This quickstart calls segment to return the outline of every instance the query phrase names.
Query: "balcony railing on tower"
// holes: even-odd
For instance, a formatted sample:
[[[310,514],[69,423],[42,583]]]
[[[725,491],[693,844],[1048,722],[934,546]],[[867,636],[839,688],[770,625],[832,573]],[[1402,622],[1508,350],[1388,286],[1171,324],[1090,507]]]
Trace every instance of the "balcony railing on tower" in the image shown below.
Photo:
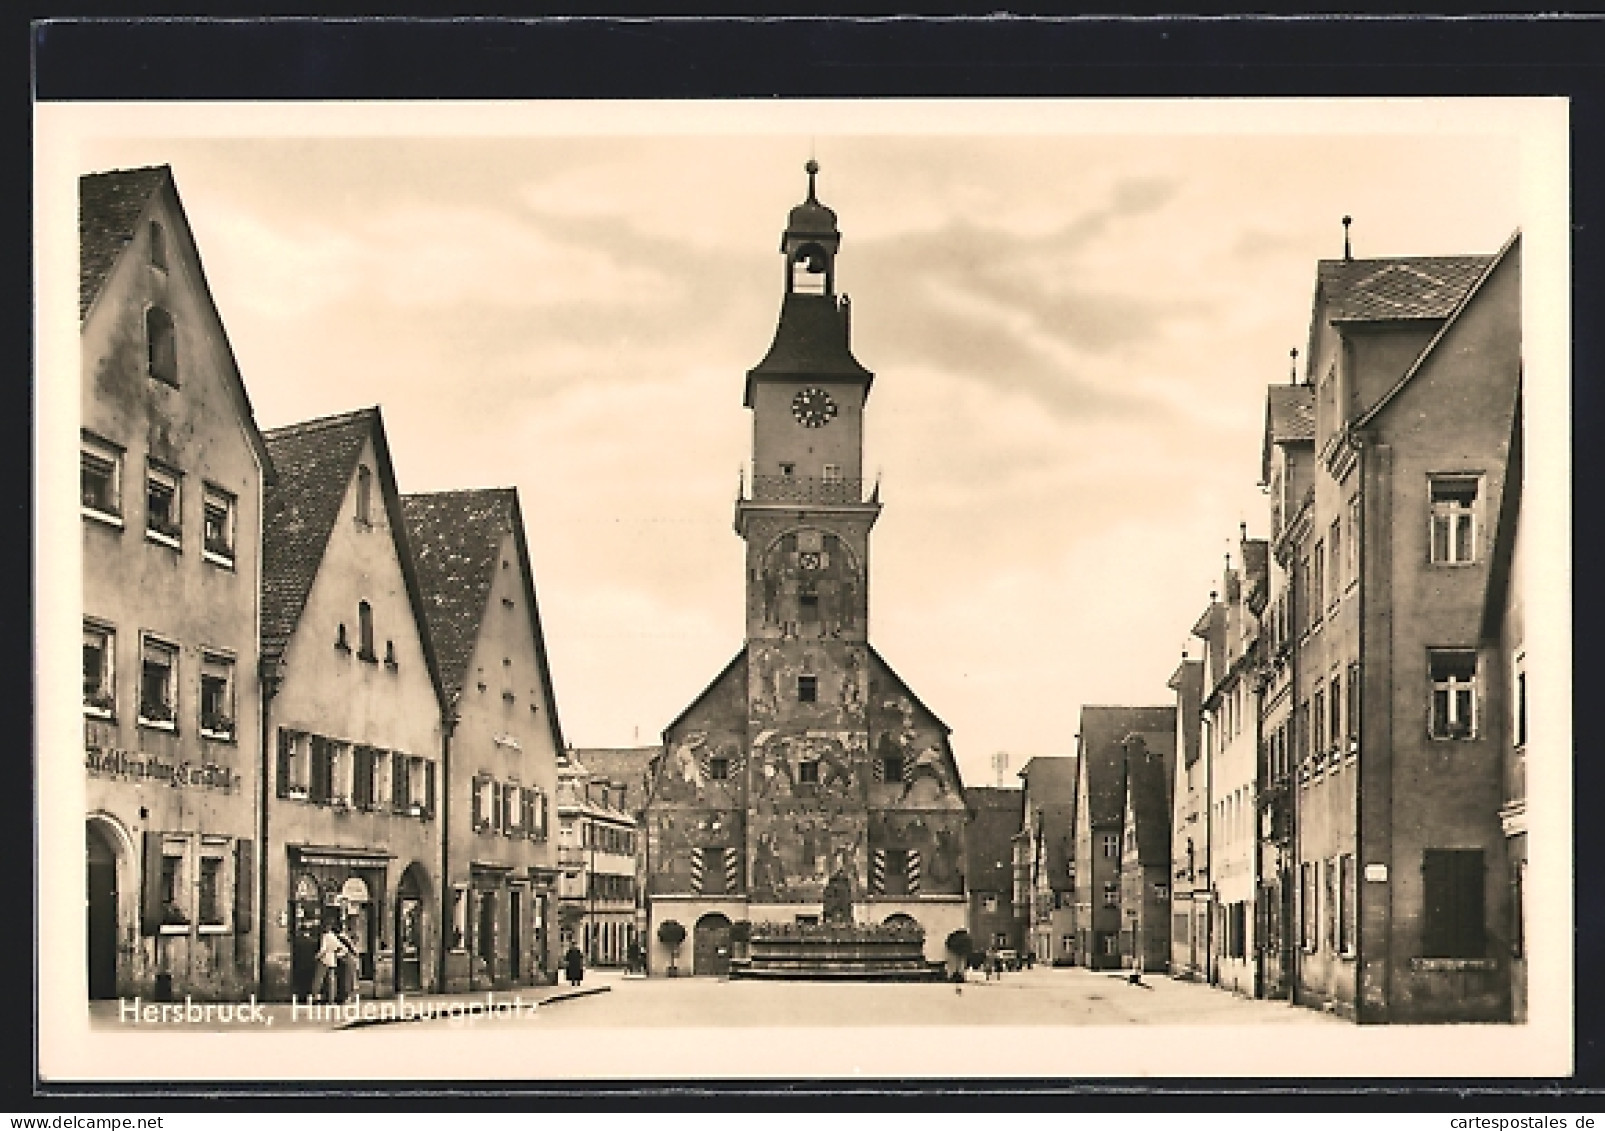
[[[792,503],[834,505],[856,505],[866,501],[863,496],[864,480],[856,478],[797,476],[753,476],[750,481],[751,492],[746,501],[761,503]]]

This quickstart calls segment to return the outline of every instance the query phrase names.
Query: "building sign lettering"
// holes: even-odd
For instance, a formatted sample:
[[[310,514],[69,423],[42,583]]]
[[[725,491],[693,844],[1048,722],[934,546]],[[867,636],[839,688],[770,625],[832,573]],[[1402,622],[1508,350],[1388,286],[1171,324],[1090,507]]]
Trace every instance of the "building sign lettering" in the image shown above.
[[[86,768],[91,774],[140,781],[148,780],[178,788],[205,788],[229,791],[240,787],[241,777],[228,767],[212,763],[170,762],[140,756],[124,749],[87,747]]]

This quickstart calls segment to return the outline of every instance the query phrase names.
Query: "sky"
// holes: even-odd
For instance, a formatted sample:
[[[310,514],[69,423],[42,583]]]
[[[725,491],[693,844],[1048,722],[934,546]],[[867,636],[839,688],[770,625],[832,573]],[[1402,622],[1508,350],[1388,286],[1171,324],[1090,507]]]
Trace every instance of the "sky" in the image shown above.
[[[436,111],[409,124],[308,110],[268,128],[247,113],[200,131],[147,106],[136,125],[79,140],[76,172],[168,162],[261,427],[380,404],[403,492],[512,485],[521,493],[562,728],[573,746],[650,744],[743,644],[742,544],[732,528],[734,493],[752,441],[742,382],[772,339],[783,284],[780,231],[806,190],[805,160],[819,159],[818,196],[839,214],[838,288],[853,298],[853,353],[876,377],[867,408],[865,474],[879,475],[884,510],[871,538],[870,640],[951,730],[966,782],[991,785],[999,750],[1013,773],[1031,757],[1072,754],[1081,703],[1158,704],[1244,525],[1263,537],[1269,509],[1258,487],[1266,386],[1290,379],[1289,350],[1307,342],[1316,260],[1341,256],[1347,214],[1356,256],[1492,254],[1533,215],[1532,171],[1513,119],[1468,105],[1413,104],[1344,117],[1326,104],[1214,121],[1197,104],[1111,121],[1079,107],[1033,117],[926,104],[897,117],[832,109],[615,117],[590,130],[584,117]]]

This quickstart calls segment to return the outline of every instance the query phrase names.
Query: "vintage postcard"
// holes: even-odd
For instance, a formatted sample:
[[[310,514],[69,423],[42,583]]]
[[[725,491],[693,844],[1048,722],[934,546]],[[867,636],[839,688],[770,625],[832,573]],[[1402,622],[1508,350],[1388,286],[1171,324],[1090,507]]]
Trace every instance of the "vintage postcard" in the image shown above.
[[[1564,99],[97,104],[37,104],[40,1060],[44,1080],[1349,1077],[1565,1076],[1572,1068],[1568,166]],[[81,699],[71,699],[72,630],[81,631]]]

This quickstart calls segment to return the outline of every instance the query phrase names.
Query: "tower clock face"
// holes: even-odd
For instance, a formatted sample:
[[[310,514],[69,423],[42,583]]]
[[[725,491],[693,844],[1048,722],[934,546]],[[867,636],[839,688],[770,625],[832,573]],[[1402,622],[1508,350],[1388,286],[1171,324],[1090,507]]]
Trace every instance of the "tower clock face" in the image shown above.
[[[809,387],[797,392],[792,401],[792,412],[799,424],[811,428],[821,428],[837,415],[838,406],[831,396],[824,390],[817,387]]]

